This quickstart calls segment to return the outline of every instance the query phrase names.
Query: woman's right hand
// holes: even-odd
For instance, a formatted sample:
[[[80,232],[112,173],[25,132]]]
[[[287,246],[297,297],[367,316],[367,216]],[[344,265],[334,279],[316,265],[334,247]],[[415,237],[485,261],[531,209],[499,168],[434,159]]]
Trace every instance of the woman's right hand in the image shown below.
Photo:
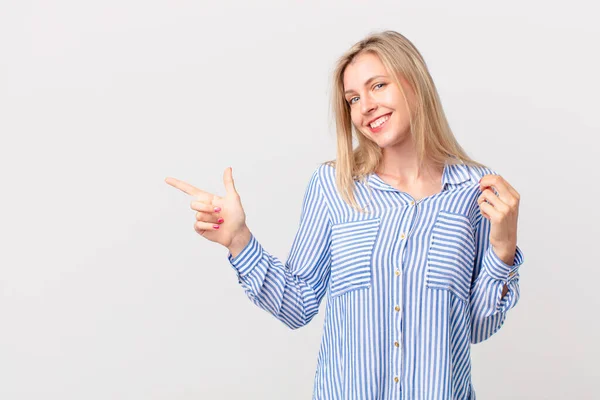
[[[165,179],[166,183],[195,198],[191,203],[191,208],[196,211],[196,220],[194,224],[194,230],[199,234],[209,240],[220,244],[230,249],[234,257],[245,246],[250,239],[250,232],[245,223],[246,218],[239,195],[235,188],[230,166],[224,171],[223,180],[226,191],[225,198],[201,190],[187,183],[171,177]]]

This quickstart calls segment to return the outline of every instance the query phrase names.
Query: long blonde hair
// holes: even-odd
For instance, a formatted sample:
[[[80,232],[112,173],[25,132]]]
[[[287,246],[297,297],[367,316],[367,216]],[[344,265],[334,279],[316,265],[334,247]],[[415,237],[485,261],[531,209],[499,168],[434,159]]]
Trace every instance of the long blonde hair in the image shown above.
[[[406,99],[400,83],[400,76],[406,79],[415,92],[415,109],[411,111],[410,130],[415,140],[420,169],[427,160],[437,166],[442,166],[446,163],[462,163],[479,166],[483,165],[471,159],[456,140],[445,117],[437,91],[422,56],[413,44],[400,33],[390,30],[371,34],[351,47],[337,62],[333,75],[332,109],[335,121],[337,140],[337,158],[325,163],[336,167],[336,185],[344,201],[357,210],[361,210],[354,196],[355,180],[362,180],[377,169],[381,161],[382,152],[378,145],[359,132],[352,123],[349,104],[345,100],[343,78],[346,67],[360,54],[371,53],[378,57]],[[358,139],[357,147],[353,148],[353,135]]]

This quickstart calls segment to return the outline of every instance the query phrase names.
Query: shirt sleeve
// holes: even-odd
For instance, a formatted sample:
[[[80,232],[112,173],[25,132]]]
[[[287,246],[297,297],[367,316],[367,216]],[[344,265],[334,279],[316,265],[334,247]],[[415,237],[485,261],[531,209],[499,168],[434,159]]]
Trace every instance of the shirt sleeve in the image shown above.
[[[516,305],[520,297],[519,280],[519,268],[525,259],[521,250],[517,245],[514,261],[512,265],[507,265],[497,256],[489,242],[489,237],[491,224],[489,220],[480,215],[480,219],[475,230],[476,254],[476,259],[470,297],[471,321],[471,343],[478,343],[487,339],[497,332],[503,324],[506,316],[506,312]],[[509,290],[503,298],[502,292],[505,284]]]
[[[319,305],[328,285],[330,273],[330,253],[331,221],[329,211],[325,201],[317,169],[312,175],[304,196],[299,227],[286,262],[284,263],[267,252],[253,234],[247,246],[234,258],[229,252],[228,258],[237,275],[240,284],[252,302],[273,315],[293,330],[305,325],[317,314]]]

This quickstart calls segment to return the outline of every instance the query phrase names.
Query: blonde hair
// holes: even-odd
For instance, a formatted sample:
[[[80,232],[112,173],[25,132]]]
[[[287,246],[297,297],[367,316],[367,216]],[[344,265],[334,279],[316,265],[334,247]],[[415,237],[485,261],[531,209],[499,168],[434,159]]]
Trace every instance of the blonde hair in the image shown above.
[[[336,168],[336,185],[344,201],[361,212],[354,195],[355,180],[363,180],[377,169],[381,161],[382,152],[378,145],[359,132],[352,123],[349,105],[345,98],[343,79],[346,68],[358,56],[364,53],[372,53],[378,57],[406,99],[400,83],[400,77],[405,78],[415,92],[415,109],[411,110],[410,130],[415,139],[419,168],[423,167],[426,160],[437,166],[442,166],[448,163],[462,163],[478,166],[484,166],[470,158],[456,140],[445,117],[437,91],[422,56],[413,44],[401,34],[394,31],[383,31],[368,36],[354,45],[338,59],[333,75],[332,109],[335,121],[337,140],[337,158],[325,163]],[[353,134],[358,140],[357,148],[353,148]]]

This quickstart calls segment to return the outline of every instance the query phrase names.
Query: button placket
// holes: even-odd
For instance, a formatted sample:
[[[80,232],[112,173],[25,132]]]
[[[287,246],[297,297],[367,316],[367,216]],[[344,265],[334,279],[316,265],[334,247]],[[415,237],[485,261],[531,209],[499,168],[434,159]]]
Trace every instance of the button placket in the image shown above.
[[[400,262],[394,271],[394,283],[393,287],[395,288],[394,295],[396,302],[393,313],[395,318],[394,330],[395,336],[392,343],[394,352],[395,375],[393,379],[395,384],[396,384],[397,390],[401,390],[399,385],[402,372],[402,352],[400,347],[402,331],[402,312],[403,276],[402,272],[403,268],[403,261],[407,240],[407,232],[410,226],[405,226],[400,228],[400,232],[398,239],[400,242],[398,247],[400,252],[399,257]]]
[[[401,230],[401,234],[399,235],[400,245],[398,246],[400,254],[399,258],[400,262],[398,266],[394,269],[393,282],[393,286],[395,289],[393,295],[395,302],[394,311],[392,311],[394,315],[394,329],[393,331],[396,338],[400,337],[402,322],[402,289],[403,285],[402,264],[402,260],[405,249],[405,240],[406,236],[403,229]],[[395,369],[393,379],[397,389],[400,390],[400,376],[402,373],[402,365],[400,348],[398,339],[392,338],[393,342],[394,356],[393,355]]]
[[[400,251],[399,259],[400,261],[400,266],[395,269],[395,277],[398,278],[393,286],[397,288],[395,295],[397,298],[397,302],[394,308],[396,319],[395,329],[396,337],[393,344],[395,349],[394,356],[396,368],[394,379],[395,384],[399,384],[403,372],[402,351],[401,342],[402,344],[402,316],[401,312],[402,308],[403,283],[401,270],[403,266],[404,257],[407,246],[408,237],[414,228],[415,222],[418,218],[418,203],[411,199],[408,203],[411,209],[409,211],[409,221],[400,232],[399,238],[401,242],[399,247]],[[399,385],[397,385],[398,390],[401,390]]]

